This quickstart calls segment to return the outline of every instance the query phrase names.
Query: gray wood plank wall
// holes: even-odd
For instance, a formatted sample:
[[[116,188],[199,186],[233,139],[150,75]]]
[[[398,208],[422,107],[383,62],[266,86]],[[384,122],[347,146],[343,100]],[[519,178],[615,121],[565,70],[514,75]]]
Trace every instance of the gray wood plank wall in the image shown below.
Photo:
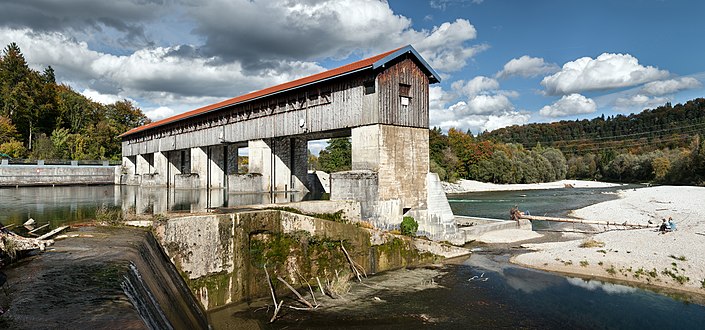
[[[123,138],[122,146],[123,156],[130,156],[140,154],[230,143],[239,143],[251,140],[303,135],[368,125],[377,123],[412,127],[428,128],[428,101],[429,79],[411,58],[402,58],[376,73],[370,69],[288,92],[229,107],[146,131]],[[399,88],[401,83],[410,86],[410,105],[400,106]],[[375,93],[365,94],[365,82],[375,84]]]

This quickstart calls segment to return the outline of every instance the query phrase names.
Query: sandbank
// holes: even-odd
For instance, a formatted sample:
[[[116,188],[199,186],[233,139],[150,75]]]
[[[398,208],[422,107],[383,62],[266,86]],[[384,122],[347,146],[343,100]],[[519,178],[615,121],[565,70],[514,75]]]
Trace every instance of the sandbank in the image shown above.
[[[546,189],[555,189],[564,188],[567,186],[571,186],[574,188],[604,188],[620,186],[620,184],[609,183],[596,181],[574,180],[564,180],[545,183],[523,184],[496,184],[470,180],[461,180],[456,183],[442,182],[443,186],[446,193],[452,194],[474,192],[501,191],[533,190]]]
[[[600,228],[610,230],[599,234],[585,235],[581,238],[570,241],[522,245],[534,252],[514,256],[510,262],[533,268],[588,277],[611,279],[621,281],[641,283],[650,287],[659,287],[680,291],[686,291],[705,295],[705,208],[705,187],[673,186],[662,186],[619,191],[619,199],[604,202],[574,211],[571,215],[585,219],[637,223],[660,223],[662,217],[673,217],[677,225],[677,231],[664,234],[660,234],[653,229],[619,230],[615,228]],[[596,241],[589,247],[580,247],[589,241]]]

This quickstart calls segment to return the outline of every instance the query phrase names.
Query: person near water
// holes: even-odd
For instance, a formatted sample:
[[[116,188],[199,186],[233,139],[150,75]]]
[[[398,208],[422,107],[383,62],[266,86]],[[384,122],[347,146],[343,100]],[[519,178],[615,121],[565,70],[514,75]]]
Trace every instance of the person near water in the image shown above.
[[[668,227],[670,227],[670,231],[676,231],[676,225],[671,216],[670,218],[669,216],[668,221]]]

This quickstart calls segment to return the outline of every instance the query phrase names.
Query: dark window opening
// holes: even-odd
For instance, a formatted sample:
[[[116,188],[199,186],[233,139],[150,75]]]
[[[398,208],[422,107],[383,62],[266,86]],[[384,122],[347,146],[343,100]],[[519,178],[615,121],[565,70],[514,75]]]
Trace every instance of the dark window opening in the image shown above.
[[[375,93],[375,81],[368,81],[363,83],[365,96],[366,95],[367,95]]]
[[[399,95],[403,97],[407,97],[410,98],[410,88],[411,86],[407,84],[399,84]]]

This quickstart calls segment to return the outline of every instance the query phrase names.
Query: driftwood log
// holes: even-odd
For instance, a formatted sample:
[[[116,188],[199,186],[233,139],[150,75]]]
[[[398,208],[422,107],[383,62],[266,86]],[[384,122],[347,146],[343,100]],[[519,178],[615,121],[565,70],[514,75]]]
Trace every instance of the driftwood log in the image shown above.
[[[517,207],[513,207],[510,211],[510,218],[517,221],[521,219],[532,220],[548,221],[555,222],[574,223],[598,225],[613,226],[619,226],[633,228],[657,228],[660,226],[657,224],[643,224],[629,223],[626,221],[622,222],[610,221],[600,221],[579,219],[565,218],[541,216],[534,216],[525,214],[518,209]]]
[[[51,245],[55,242],[52,240],[42,240],[33,238],[29,238],[23,237],[12,233],[2,232],[0,234],[0,250],[13,257],[20,251],[25,251],[38,249],[44,251],[46,247]]]

